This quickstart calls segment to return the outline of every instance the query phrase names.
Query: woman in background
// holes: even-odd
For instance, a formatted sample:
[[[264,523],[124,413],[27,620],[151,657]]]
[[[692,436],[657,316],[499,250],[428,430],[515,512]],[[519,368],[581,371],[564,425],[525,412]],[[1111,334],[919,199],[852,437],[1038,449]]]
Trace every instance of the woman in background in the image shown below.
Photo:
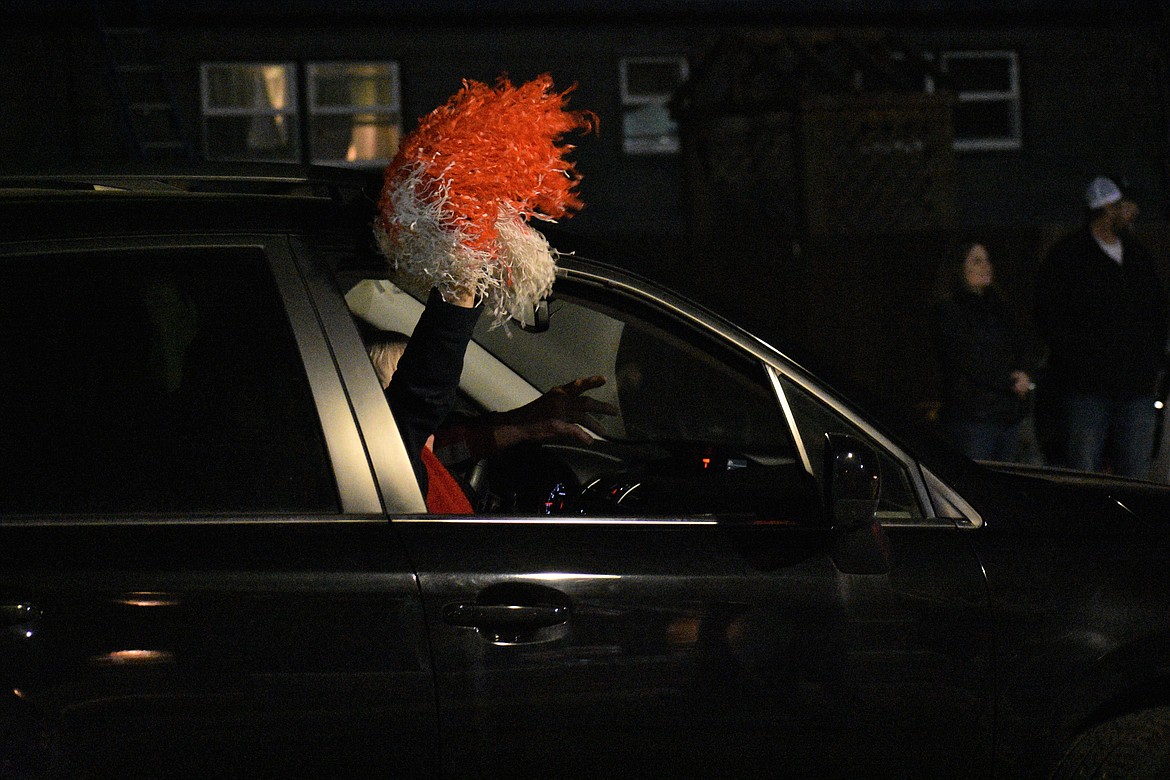
[[[1030,396],[1034,386],[1026,353],[1026,338],[1013,309],[994,285],[994,269],[985,245],[975,242],[965,244],[941,266],[932,301],[935,338],[942,368],[940,421],[945,435],[965,454],[973,459],[1012,462],[1018,458],[1022,425],[1030,410]]]

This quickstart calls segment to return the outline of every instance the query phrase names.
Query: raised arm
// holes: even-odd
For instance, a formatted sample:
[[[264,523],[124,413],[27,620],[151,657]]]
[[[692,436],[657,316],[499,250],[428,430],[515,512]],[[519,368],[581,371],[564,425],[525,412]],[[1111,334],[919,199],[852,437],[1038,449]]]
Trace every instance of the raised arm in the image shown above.
[[[452,295],[453,302],[447,302],[437,290],[432,290],[424,310],[386,390],[386,396],[415,471],[425,495],[426,473],[421,461],[421,452],[427,441],[453,408],[468,343],[481,312],[481,307],[475,305],[471,295]]]

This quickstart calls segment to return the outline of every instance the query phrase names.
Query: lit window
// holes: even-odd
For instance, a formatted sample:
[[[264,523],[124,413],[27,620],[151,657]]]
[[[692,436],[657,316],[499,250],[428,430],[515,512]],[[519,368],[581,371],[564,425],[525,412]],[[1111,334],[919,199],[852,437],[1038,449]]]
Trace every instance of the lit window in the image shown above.
[[[307,65],[311,161],[318,164],[362,166],[385,166],[397,150],[402,130],[399,72],[397,62],[320,62]]]
[[[210,160],[299,161],[300,151],[297,106],[296,70],[292,63],[206,63],[201,66],[202,115],[205,157]]]
[[[1015,51],[964,51],[960,52],[944,52],[941,56],[942,69],[948,76],[957,99],[954,111],[954,149],[959,150],[1002,150],[1019,149],[1022,145],[1018,57]]]
[[[688,75],[687,61],[681,57],[628,57],[620,61],[621,91],[623,110],[623,148],[627,154],[675,154],[680,148],[677,123],[671,118],[668,104],[678,87],[684,83]]]

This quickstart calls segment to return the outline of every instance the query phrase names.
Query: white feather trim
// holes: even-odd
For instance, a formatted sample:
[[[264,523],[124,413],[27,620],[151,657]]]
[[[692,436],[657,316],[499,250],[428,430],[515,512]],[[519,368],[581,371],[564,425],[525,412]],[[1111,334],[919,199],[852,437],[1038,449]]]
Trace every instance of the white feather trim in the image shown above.
[[[485,304],[497,323],[508,316],[520,318],[530,312],[535,303],[549,295],[555,280],[555,263],[554,254],[546,238],[528,224],[518,214],[501,214],[496,225],[499,232],[500,253],[499,262],[510,270],[510,283],[493,289]]]
[[[496,225],[499,235],[498,257],[468,247],[465,236],[455,224],[447,207],[449,183],[424,175],[421,165],[398,182],[391,192],[393,215],[388,225],[376,225],[374,231],[378,245],[395,272],[395,283],[424,297],[432,286],[445,294],[457,290],[472,290],[484,306],[486,316],[496,325],[529,309],[550,292],[555,278],[555,263],[552,250],[544,236],[531,227],[514,211],[500,212]]]

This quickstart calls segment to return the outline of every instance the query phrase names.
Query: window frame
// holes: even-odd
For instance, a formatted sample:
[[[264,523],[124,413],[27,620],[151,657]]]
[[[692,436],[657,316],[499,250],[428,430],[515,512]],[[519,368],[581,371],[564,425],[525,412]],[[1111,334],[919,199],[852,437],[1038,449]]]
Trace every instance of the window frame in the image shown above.
[[[629,65],[671,63],[677,64],[680,77],[678,86],[684,84],[689,77],[689,63],[684,55],[632,55],[622,57],[619,61],[619,88],[622,111],[622,153],[633,156],[664,155],[678,155],[681,150],[681,141],[677,123],[668,117],[670,133],[658,135],[657,143],[653,138],[641,136],[632,137],[626,132],[625,119],[628,112],[644,106],[658,106],[666,109],[674,93],[632,94],[629,88]]]
[[[805,434],[797,423],[790,401],[784,392],[783,383],[790,382],[815,401],[824,405],[865,440],[898,463],[905,472],[923,517],[909,522],[914,527],[954,528],[957,522],[974,529],[982,525],[981,517],[963,499],[919,462],[833,394],[825,390],[817,379],[791,362],[768,344],[736,327],[705,316],[687,303],[660,290],[649,289],[622,274],[600,273],[594,269],[574,265],[573,257],[565,257],[558,265],[558,277],[604,287],[653,307],[709,338],[724,341],[728,347],[736,348],[763,366],[803,465],[811,476],[821,480],[820,465],[811,463]],[[893,527],[905,524],[897,521],[882,520],[882,526]]]
[[[0,249],[0,260],[31,255],[45,257],[95,253],[224,251],[259,251],[264,255],[275,284],[304,369],[325,444],[326,457],[340,505],[340,512],[299,516],[340,520],[347,516],[385,516],[382,500],[370,469],[365,447],[334,361],[333,353],[319,322],[315,302],[311,300],[292,248],[283,236],[247,235],[225,236],[168,236],[122,237],[80,241],[61,239],[9,243]],[[232,517],[248,517],[260,522],[288,522],[288,512],[263,513],[231,512]],[[171,523],[206,522],[207,513],[161,513]],[[125,513],[102,512],[101,516],[114,522]],[[139,512],[124,516],[141,519],[155,515]]]
[[[200,125],[202,132],[202,148],[205,159],[215,161],[263,161],[272,159],[286,162],[343,167],[379,169],[390,163],[390,156],[353,161],[320,156],[313,147],[312,132],[314,120],[319,117],[390,114],[400,139],[403,133],[402,88],[401,66],[398,60],[214,60],[200,63]],[[288,80],[288,104],[281,108],[212,106],[210,102],[210,73],[217,67],[242,67],[249,68],[282,67]],[[317,106],[317,69],[339,66],[360,65],[389,66],[392,79],[391,103],[368,106]],[[246,118],[284,117],[289,127],[289,154],[274,158],[268,158],[258,155],[218,153],[211,148],[211,136],[208,130],[209,118]]]
[[[202,131],[202,146],[205,159],[213,161],[261,161],[263,157],[213,154],[210,145],[210,134],[208,130],[208,119],[221,118],[283,118],[289,123],[289,129],[291,156],[276,158],[280,161],[300,162],[304,155],[301,140],[300,94],[298,69],[294,61],[219,61],[200,62],[200,124]],[[278,108],[211,106],[210,101],[210,72],[215,68],[228,66],[257,68],[272,67],[282,67],[288,80],[287,95],[288,105]]]
[[[955,100],[961,105],[997,103],[1006,104],[1010,123],[1009,134],[1005,136],[967,137],[954,137],[953,148],[957,151],[1012,151],[1021,149],[1023,145],[1019,55],[1017,51],[1004,49],[972,50],[943,50],[938,57],[942,73],[949,73],[949,64],[952,60],[999,59],[1006,61],[1008,70],[1009,88],[1005,90],[966,90],[954,87]]]
[[[979,515],[956,492],[932,474],[928,468],[882,433],[848,405],[821,387],[821,383],[764,343],[733,327],[707,317],[684,302],[660,290],[645,287],[624,275],[603,272],[566,255],[558,264],[558,284],[571,283],[570,297],[581,297],[596,303],[615,295],[633,301],[636,308],[653,313],[650,320],[664,318],[675,324],[667,329],[686,328],[698,339],[719,342],[723,348],[735,351],[761,371],[760,381],[769,389],[790,443],[795,443],[797,459],[803,469],[820,482],[821,464],[811,462],[812,448],[784,386],[789,383],[814,402],[821,405],[842,423],[842,430],[860,438],[878,451],[879,456],[895,463],[903,473],[920,515],[912,518],[882,517],[883,527],[944,528],[978,528],[983,524]],[[363,319],[380,328],[410,332],[423,304],[408,293],[394,293],[410,311],[392,317],[372,302],[386,290],[358,285],[347,294],[347,315]],[[460,388],[478,407],[491,412],[514,407],[498,396],[484,397],[474,391],[488,374],[476,371],[475,365],[484,359],[492,363],[491,378],[500,370],[516,377],[512,388],[525,387],[533,400],[541,391],[474,339],[468,351],[478,353],[475,360],[468,360]],[[366,384],[378,382],[367,358],[356,370]],[[583,288],[599,288],[601,294],[585,292]]]
[[[403,129],[401,68],[397,60],[315,60],[304,63],[306,91],[305,123],[309,133],[307,155],[311,164],[361,168],[381,168],[389,164],[391,155],[374,158],[353,160],[320,157],[312,145],[314,121],[316,117],[355,116],[359,114],[389,115],[397,130],[398,138],[402,137]],[[388,66],[391,79],[391,102],[387,104],[332,106],[318,106],[318,71],[337,66]]]
[[[734,377],[746,389],[734,395],[734,400],[751,402],[753,390],[768,401],[765,414],[756,413],[756,423],[774,423],[778,434],[786,437],[782,447],[800,462],[799,447],[783,409],[776,405],[771,381],[759,356],[746,351],[738,344],[688,318],[682,317],[642,295],[631,295],[627,292],[567,279],[548,303],[554,319],[560,306],[568,306],[619,325],[614,331],[621,343],[630,331],[651,336],[664,347],[675,350],[678,358],[689,362],[696,373],[706,373],[706,378]],[[500,354],[495,348],[508,345],[513,338],[482,324],[474,336],[479,346],[514,373],[541,392],[546,392],[563,380],[563,363],[545,356],[545,363],[557,364],[557,369],[539,377],[521,372],[524,366],[516,367],[514,355]],[[597,391],[593,396],[619,406],[616,382]],[[723,440],[714,443],[757,452],[762,445],[758,442]],[[616,417],[622,432],[600,431],[608,437],[620,441],[627,437],[625,413]],[[591,366],[576,366],[570,376],[588,376],[594,373],[613,374]],[[679,441],[683,439],[665,438],[661,441]]]

